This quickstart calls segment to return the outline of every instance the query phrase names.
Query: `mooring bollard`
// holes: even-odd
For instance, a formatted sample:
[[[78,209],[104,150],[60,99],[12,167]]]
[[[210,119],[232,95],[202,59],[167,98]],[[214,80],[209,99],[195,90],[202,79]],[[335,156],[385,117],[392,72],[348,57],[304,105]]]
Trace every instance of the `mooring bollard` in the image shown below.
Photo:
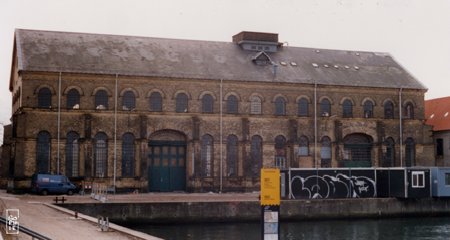
[[[108,231],[109,227],[109,218],[107,217],[105,218],[101,216],[99,216],[98,219],[98,223],[101,230],[102,231]]]

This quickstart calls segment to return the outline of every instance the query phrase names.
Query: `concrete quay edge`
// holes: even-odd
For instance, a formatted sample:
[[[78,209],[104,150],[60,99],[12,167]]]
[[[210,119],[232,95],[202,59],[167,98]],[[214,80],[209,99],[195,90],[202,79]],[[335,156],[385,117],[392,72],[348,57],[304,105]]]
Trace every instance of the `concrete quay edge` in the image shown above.
[[[152,236],[148,234],[133,230],[110,222],[109,224],[109,228],[127,235],[141,239],[146,240],[163,240],[163,239],[156,237]],[[42,203],[46,206],[72,216],[75,216],[75,211],[74,211],[48,203]],[[93,222],[91,223],[97,224],[99,220],[95,218],[78,212],[77,214],[78,218],[80,218],[86,221]]]

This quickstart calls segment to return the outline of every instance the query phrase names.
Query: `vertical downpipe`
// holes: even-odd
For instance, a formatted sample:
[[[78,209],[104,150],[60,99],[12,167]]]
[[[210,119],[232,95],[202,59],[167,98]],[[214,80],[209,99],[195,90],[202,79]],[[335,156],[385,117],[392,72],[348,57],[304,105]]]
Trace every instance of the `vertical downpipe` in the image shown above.
[[[118,84],[118,75],[116,72],[115,81],[115,99],[114,118],[114,153],[113,180],[113,192],[115,195],[116,191],[116,185],[117,165],[117,112]]]
[[[58,111],[57,130],[57,174],[60,174],[60,135],[61,117],[61,79],[62,74],[60,71],[59,75],[58,88]]]
[[[315,82],[314,89],[314,137],[314,167],[317,168],[317,140],[318,136],[317,127],[317,85]]]
[[[222,96],[223,98],[223,79],[220,79],[220,102],[219,100],[220,106],[220,192],[219,190],[220,194],[222,192],[223,180],[223,145],[222,147],[223,141],[223,101]]]
[[[403,107],[402,100],[402,88],[400,88],[399,95],[399,126],[400,144],[400,167],[403,167],[403,133],[402,116],[402,105]]]

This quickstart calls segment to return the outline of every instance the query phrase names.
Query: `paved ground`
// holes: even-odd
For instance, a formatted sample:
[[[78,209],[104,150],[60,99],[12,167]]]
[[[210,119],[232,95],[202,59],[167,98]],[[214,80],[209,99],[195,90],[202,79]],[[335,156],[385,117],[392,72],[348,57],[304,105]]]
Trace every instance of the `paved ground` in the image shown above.
[[[0,209],[4,217],[6,209],[19,209],[20,213],[19,220],[20,225],[28,228],[52,239],[97,239],[156,239],[149,235],[112,225],[115,228],[107,232],[102,232],[96,223],[97,219],[92,218],[79,214],[83,219],[75,219],[71,211],[52,206],[53,200],[56,196],[20,195],[11,195],[0,189]],[[258,201],[258,193],[228,193],[224,194],[210,193],[145,193],[143,194],[120,194],[107,196],[107,202],[193,202],[216,201]],[[82,195],[67,196],[63,196],[70,202],[76,202],[81,203],[86,202],[99,202],[88,195],[80,196]],[[2,227],[2,231],[4,239],[32,239],[21,232],[17,237],[12,237],[4,234],[4,230]],[[135,234],[133,237],[127,233]]]

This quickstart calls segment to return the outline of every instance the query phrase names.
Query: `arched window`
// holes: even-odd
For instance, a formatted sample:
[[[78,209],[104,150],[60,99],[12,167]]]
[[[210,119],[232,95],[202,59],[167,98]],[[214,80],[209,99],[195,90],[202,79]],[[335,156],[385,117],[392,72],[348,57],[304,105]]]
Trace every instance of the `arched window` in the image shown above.
[[[352,103],[349,99],[345,99],[347,100],[344,100],[342,107],[343,113],[343,117],[346,118],[351,118],[353,114],[353,108]]]
[[[331,115],[331,104],[329,100],[325,98],[320,102],[320,116],[326,117]]]
[[[284,136],[280,135],[278,135],[275,139],[275,167],[282,168],[286,168],[286,140]]]
[[[106,177],[107,175],[107,167],[108,151],[107,136],[104,132],[100,132],[95,135],[94,150],[95,168],[94,172],[96,177]]]
[[[321,148],[320,152],[321,160],[321,167],[324,168],[331,167],[331,157],[332,153],[331,148],[331,139],[328,137],[326,136],[321,139]]]
[[[384,153],[382,167],[395,167],[395,144],[394,140],[390,137],[386,139],[384,143]]]
[[[69,90],[67,94],[67,102],[66,107],[67,105],[67,109],[77,109],[79,108],[80,100],[80,95],[77,89],[73,88],[74,89]]]
[[[250,100],[250,114],[261,114],[262,112],[262,103],[261,98],[260,98],[257,96],[252,96]]]
[[[135,150],[135,138],[133,134],[131,133],[125,133],[122,137],[122,177],[133,177],[134,175]]]
[[[127,91],[123,94],[122,103],[122,109],[125,110],[132,110],[136,108],[136,102],[135,95],[133,91]]]
[[[394,106],[392,102],[390,101],[386,101],[384,105],[384,115],[385,119],[393,119],[394,117]]]
[[[238,112],[238,100],[236,96],[232,95],[230,95],[227,99],[227,113],[232,114],[237,114]]]
[[[214,101],[213,97],[209,94],[205,94],[202,98],[202,113],[213,113],[213,109]]]
[[[299,146],[298,155],[301,156],[308,156],[309,154],[309,142],[307,137],[305,136],[301,136],[299,139]]]
[[[275,115],[280,116],[286,115],[286,102],[284,98],[282,97],[277,97],[275,101]]]
[[[251,176],[255,177],[259,177],[260,175],[260,170],[262,166],[262,155],[263,151],[262,138],[257,135],[253,135],[251,139],[251,161],[250,172]]]
[[[366,134],[362,133],[353,133],[346,136],[343,140],[344,144],[343,155],[341,159],[344,161],[339,161],[339,167],[372,167],[372,157],[373,141],[372,137]]]
[[[405,163],[406,167],[416,166],[415,165],[415,141],[411,138],[407,138],[405,142]]]
[[[108,109],[108,93],[104,90],[100,90],[96,92],[95,97],[95,103],[96,109],[102,110],[104,109]]]
[[[298,102],[298,116],[303,117],[307,117],[308,115],[308,100],[304,98],[301,98]]]
[[[227,138],[227,175],[228,177],[232,177],[237,176],[237,172],[238,154],[238,140],[237,136],[233,135],[229,135]]]
[[[149,99],[150,102],[149,103],[150,111],[155,112],[161,112],[162,110],[162,97],[160,93],[158,92],[152,92]]]
[[[364,118],[373,118],[373,105],[372,101],[366,100],[363,105],[364,111]]]
[[[176,112],[181,113],[188,112],[188,96],[184,93],[178,93],[176,97]]]
[[[406,119],[414,119],[414,107],[412,103],[410,102],[409,102],[405,105],[403,113],[403,117]]]
[[[49,173],[50,171],[50,165],[51,143],[51,138],[50,134],[46,131],[40,131],[37,136],[36,157],[36,171],[39,173]]]
[[[79,134],[73,131],[72,131],[67,134],[66,145],[66,150],[65,154],[66,158],[66,176],[72,177],[76,177],[79,176],[79,150],[80,152],[79,143]]]
[[[52,94],[49,88],[43,87],[45,88],[41,88],[38,93],[38,107],[41,108],[49,108],[51,107],[52,99]]]
[[[202,167],[203,171],[202,172],[204,177],[212,177],[213,175],[213,139],[211,135],[205,135],[202,137],[201,144],[201,157]]]

